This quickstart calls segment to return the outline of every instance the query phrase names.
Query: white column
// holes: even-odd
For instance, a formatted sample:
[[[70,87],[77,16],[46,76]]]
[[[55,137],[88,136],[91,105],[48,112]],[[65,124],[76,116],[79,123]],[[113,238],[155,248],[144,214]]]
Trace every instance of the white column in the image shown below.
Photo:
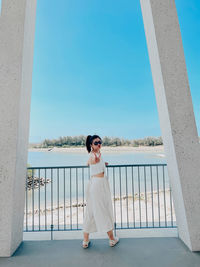
[[[166,157],[168,168],[168,172],[171,184],[178,227],[179,236],[184,243],[193,251],[200,251],[200,148],[196,124],[195,121],[186,67],[182,42],[178,18],[174,0],[167,0],[163,1],[157,0],[140,0],[149,55],[152,73],[159,117]]]
[[[28,149],[29,127],[30,109],[32,78],[33,52],[35,25],[36,0],[2,0],[2,7],[0,19],[0,256],[7,257],[12,255],[23,239],[24,212],[25,198],[25,187]]]

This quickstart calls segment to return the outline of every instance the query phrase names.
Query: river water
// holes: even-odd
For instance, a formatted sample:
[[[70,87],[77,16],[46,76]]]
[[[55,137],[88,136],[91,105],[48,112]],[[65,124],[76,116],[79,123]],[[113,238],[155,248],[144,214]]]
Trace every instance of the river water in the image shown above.
[[[39,208],[44,207],[46,198],[46,205],[58,206],[62,203],[70,199],[70,201],[80,201],[84,196],[88,178],[89,178],[88,168],[65,168],[67,169],[62,168],[58,169],[46,169],[48,170],[41,169],[39,173],[38,169],[34,174],[35,177],[45,177],[51,179],[53,183],[47,183],[46,186],[41,186],[33,191],[29,190],[27,194],[27,205],[28,209],[39,207]],[[155,166],[153,167],[141,167],[127,168],[123,167],[107,168],[107,174],[109,178],[110,187],[112,192],[115,196],[124,195],[130,195],[136,193],[166,188],[169,188],[167,168],[160,166],[157,170]],[[80,153],[75,152],[71,153],[67,152],[45,152],[29,151],[28,156],[28,163],[33,167],[53,167],[76,166],[85,166],[88,158],[88,153]],[[103,159],[111,165],[132,164],[155,164],[166,163],[165,155],[163,153],[149,152],[118,152],[107,152],[102,154]]]

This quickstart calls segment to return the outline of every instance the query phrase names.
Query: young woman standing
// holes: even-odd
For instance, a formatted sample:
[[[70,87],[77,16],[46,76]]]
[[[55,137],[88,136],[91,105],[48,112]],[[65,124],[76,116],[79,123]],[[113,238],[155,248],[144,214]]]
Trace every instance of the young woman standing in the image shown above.
[[[119,241],[119,237],[114,237],[113,233],[114,225],[114,218],[110,187],[108,179],[106,175],[106,169],[105,165],[108,165],[108,163],[104,161],[101,155],[100,148],[101,148],[102,140],[98,135],[88,135],[86,139],[86,147],[89,154],[89,158],[87,164],[90,168],[90,179],[87,186],[86,195],[86,210],[84,215],[83,226],[83,231],[84,239],[82,243],[83,248],[87,248],[90,243],[89,237],[89,233],[96,232],[107,232],[109,239],[109,245],[114,246]]]

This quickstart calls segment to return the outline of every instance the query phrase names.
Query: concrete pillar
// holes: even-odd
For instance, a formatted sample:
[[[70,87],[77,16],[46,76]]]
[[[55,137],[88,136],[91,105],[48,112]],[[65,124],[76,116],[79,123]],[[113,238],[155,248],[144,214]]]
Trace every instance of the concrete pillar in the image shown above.
[[[10,257],[20,244],[23,239],[24,212],[25,198],[25,188],[28,148],[29,128],[30,108],[32,79],[33,49],[35,25],[36,0],[2,0],[2,6],[0,20],[0,257]]]
[[[190,91],[180,30],[176,8],[174,0],[167,0],[163,1],[157,0],[140,0],[149,55],[155,91],[161,129],[168,167],[168,172],[171,184],[180,239],[193,251],[200,251],[200,148],[198,134],[194,116],[193,107]]]

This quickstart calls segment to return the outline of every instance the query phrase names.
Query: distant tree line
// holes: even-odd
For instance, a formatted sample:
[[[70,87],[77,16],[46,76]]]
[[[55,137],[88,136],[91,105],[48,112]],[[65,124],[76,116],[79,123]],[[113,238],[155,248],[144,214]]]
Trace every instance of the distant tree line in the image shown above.
[[[162,138],[163,137],[148,137],[141,139],[126,139],[114,137],[108,137],[106,136],[102,138],[103,144],[101,145],[106,146],[132,146],[136,147],[141,146],[152,146],[163,145]],[[46,139],[40,144],[39,144],[32,146],[36,148],[40,148],[65,147],[83,147],[85,146],[86,136],[82,135],[78,136],[69,136],[59,137],[58,139],[54,139],[50,140],[51,139]]]

